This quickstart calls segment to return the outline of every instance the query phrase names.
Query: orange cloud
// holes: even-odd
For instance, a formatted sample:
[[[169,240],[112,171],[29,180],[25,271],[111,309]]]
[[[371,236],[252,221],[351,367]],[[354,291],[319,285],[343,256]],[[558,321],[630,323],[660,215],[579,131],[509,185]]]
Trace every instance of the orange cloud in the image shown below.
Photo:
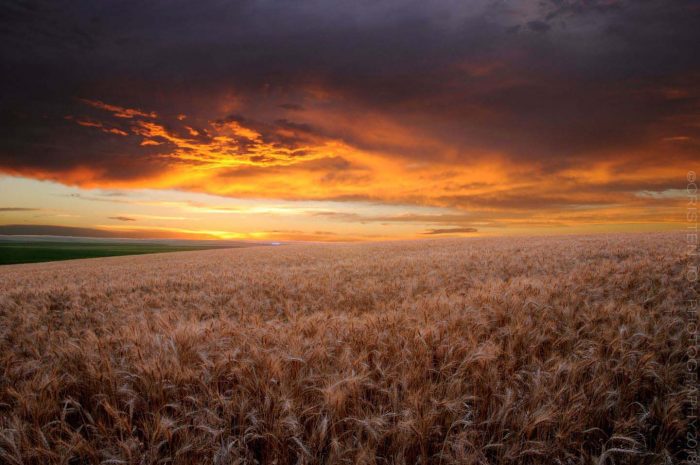
[[[114,105],[107,104],[99,100],[79,99],[84,103],[93,107],[110,112],[116,117],[130,119],[136,117],[156,118],[158,116],[156,112],[145,112],[137,109],[133,109]]]
[[[294,108],[300,122],[278,119],[269,124],[236,116],[203,122],[177,115],[169,119],[155,112],[132,109],[95,100],[82,100],[86,105],[109,112],[111,117],[130,120],[116,129],[108,119],[69,117],[79,126],[122,136],[134,143],[123,163],[135,165],[128,177],[118,178],[98,163],[77,165],[57,172],[46,169],[14,169],[7,172],[89,188],[139,188],[188,190],[230,197],[299,200],[325,200],[440,207],[451,213],[437,217],[334,217],[335,224],[416,224],[413,235],[481,232],[495,229],[547,227],[573,228],[594,224],[679,224],[684,220],[678,212],[683,201],[678,195],[656,194],[682,184],[687,155],[665,149],[669,155],[663,162],[656,154],[656,145],[630,152],[599,153],[585,162],[573,161],[556,170],[532,160],[516,161],[506,153],[474,147],[461,149],[444,140],[382,115]],[[238,232],[181,228],[160,228],[170,234],[191,235],[196,234],[222,238],[260,238],[318,240],[384,238],[383,234],[339,234],[333,231]],[[109,225],[101,228],[137,232],[139,228]],[[148,164],[154,167],[140,173],[137,167]],[[216,207],[202,208],[198,212],[216,211]],[[436,152],[435,156],[426,159],[422,154]],[[670,139],[656,138],[661,145]],[[682,143],[680,136],[669,140]],[[140,156],[138,150],[149,150]]]
[[[127,132],[117,128],[111,127],[104,127],[103,123],[89,120],[75,119],[75,122],[79,125],[84,127],[97,128],[106,133],[123,136],[127,136],[128,134]],[[74,120],[73,116],[69,115],[69,116],[64,117],[69,120]]]

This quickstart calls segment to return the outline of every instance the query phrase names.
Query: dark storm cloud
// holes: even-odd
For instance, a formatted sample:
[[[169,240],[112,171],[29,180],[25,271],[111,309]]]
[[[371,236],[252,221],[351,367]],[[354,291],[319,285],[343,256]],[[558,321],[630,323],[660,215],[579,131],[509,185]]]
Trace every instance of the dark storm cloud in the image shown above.
[[[0,8],[0,88],[0,167],[7,171],[59,173],[80,167],[91,167],[101,179],[142,179],[166,170],[173,143],[153,135],[153,145],[144,146],[130,128],[136,116],[148,119],[153,111],[172,134],[203,142],[212,141],[206,129],[212,120],[240,121],[255,129],[273,146],[299,148],[316,138],[339,139],[360,149],[381,151],[400,158],[431,160],[447,158],[458,164],[472,159],[479,152],[499,153],[515,162],[537,162],[545,172],[585,165],[608,156],[603,151],[628,151],[664,137],[688,137],[692,145],[675,156],[691,161],[700,131],[692,122],[700,110],[699,7],[692,0],[606,1],[554,0],[549,2],[451,1],[413,1],[341,2],[325,0],[285,2],[245,0],[235,2],[180,0],[167,2],[62,0],[5,1]],[[388,137],[371,139],[362,126],[364,114],[384,115],[430,143],[417,144]],[[322,128],[304,118],[303,111],[350,115],[359,129],[329,122]],[[130,118],[104,118],[104,110],[80,99],[103,102],[143,113]],[[228,99],[238,116],[229,117]]]
[[[526,24],[532,31],[539,32],[546,32],[551,28],[550,24],[544,21],[538,20],[533,20],[535,21],[530,21]]]

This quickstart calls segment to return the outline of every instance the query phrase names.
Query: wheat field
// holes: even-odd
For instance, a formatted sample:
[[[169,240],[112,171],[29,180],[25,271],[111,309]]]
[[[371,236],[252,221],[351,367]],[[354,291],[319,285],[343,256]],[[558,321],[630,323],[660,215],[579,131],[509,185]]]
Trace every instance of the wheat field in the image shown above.
[[[0,463],[9,464],[676,464],[690,460],[686,447],[694,385],[687,383],[686,353],[691,344],[686,301],[698,296],[683,275],[689,263],[683,235],[670,233],[528,238],[484,238],[355,244],[309,244],[120,257],[0,267]]]

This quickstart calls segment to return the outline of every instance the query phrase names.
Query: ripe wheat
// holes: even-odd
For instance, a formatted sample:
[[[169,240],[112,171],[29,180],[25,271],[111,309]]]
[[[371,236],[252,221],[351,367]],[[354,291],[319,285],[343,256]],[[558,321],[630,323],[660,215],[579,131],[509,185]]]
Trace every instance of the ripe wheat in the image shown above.
[[[371,244],[297,245],[112,258],[1,267],[0,272],[0,462],[8,464],[100,463],[109,464],[341,464],[644,464],[681,463],[687,459],[688,405],[695,387],[687,383],[686,351],[691,345],[686,301],[698,296],[683,275],[689,263],[683,237],[677,233],[539,238],[446,240]]]

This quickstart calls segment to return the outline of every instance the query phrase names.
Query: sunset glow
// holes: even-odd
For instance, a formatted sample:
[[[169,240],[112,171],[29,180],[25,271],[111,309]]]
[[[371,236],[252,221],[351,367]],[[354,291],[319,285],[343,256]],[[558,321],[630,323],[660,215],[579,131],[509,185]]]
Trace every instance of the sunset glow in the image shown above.
[[[319,1],[281,7],[262,2],[244,2],[239,6],[191,2],[179,9],[130,4],[114,12],[110,2],[72,2],[63,21],[48,21],[41,8],[12,10],[19,18],[3,31],[4,91],[0,142],[0,233],[71,233],[71,227],[121,237],[162,237],[260,240],[356,241],[446,236],[666,230],[683,228],[686,172],[699,169],[700,103],[696,21],[700,10],[691,2],[566,1],[560,2],[519,2],[508,7],[498,2],[440,2],[430,7],[418,2],[406,9],[391,1],[360,6]],[[145,18],[150,15],[163,19],[155,27]],[[67,38],[59,45],[51,41],[56,35]],[[257,27],[264,17],[271,30]]]

